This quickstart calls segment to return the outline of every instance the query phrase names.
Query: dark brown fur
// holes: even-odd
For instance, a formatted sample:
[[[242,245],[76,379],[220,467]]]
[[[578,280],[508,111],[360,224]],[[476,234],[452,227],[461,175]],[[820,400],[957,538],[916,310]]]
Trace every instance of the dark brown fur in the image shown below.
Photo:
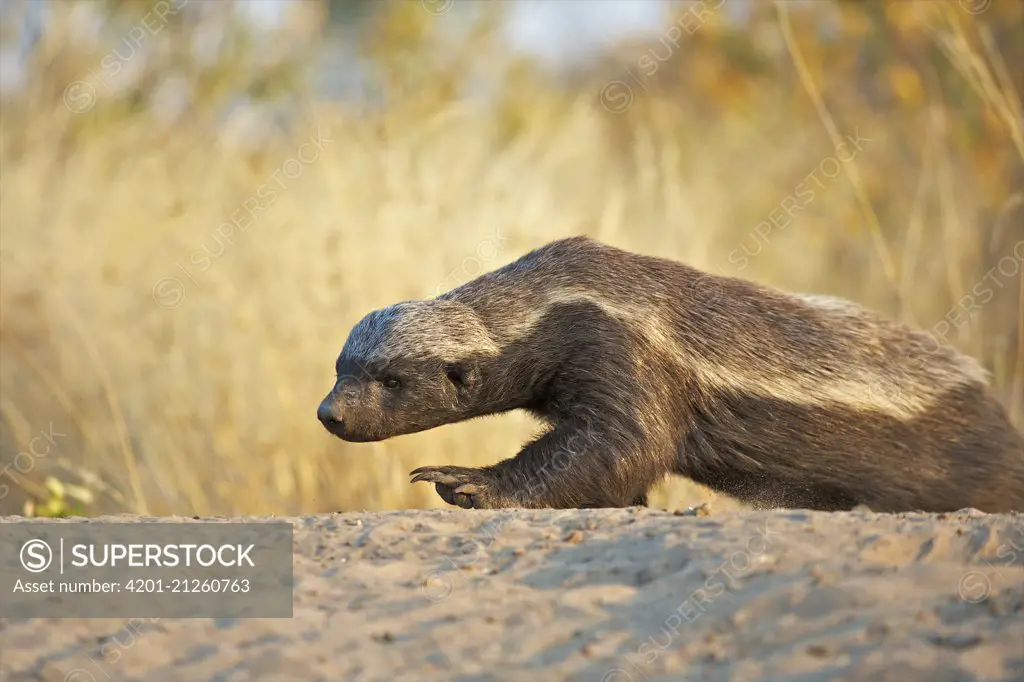
[[[353,329],[337,361],[338,383],[321,405],[317,416],[332,433],[348,441],[374,441],[485,415],[525,408],[551,428],[514,457],[483,468],[441,466],[416,469],[413,480],[434,482],[443,500],[465,507],[576,507],[645,505],[649,489],[668,473],[677,473],[754,505],[839,510],[862,504],[876,511],[947,511],[970,507],[990,512],[1024,510],[1024,440],[988,388],[986,375],[974,361],[929,336],[841,300],[786,293],[739,279],[713,276],[672,261],[634,254],[579,237],[554,242],[430,301],[406,302],[370,314]]]

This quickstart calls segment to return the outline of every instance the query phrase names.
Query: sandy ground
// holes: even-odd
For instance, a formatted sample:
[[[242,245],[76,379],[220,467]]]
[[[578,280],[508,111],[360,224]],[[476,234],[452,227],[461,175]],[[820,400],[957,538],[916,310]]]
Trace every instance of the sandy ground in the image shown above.
[[[239,620],[0,620],[0,680],[177,682],[271,680],[497,680],[627,682],[654,680],[748,681],[877,680],[940,682],[959,680],[1024,680],[1024,515],[986,515],[969,511],[946,515],[833,514],[792,511],[687,514],[640,510],[533,511],[466,511],[456,509],[383,513],[348,513],[295,518],[295,603],[293,619]]]

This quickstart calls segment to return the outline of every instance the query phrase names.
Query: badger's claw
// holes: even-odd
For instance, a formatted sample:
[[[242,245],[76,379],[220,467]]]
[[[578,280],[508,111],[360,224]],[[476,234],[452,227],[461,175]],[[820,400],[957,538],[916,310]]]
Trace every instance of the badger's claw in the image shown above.
[[[418,468],[409,473],[413,476],[411,483],[423,481],[434,483],[437,493],[445,502],[466,509],[478,509],[487,508],[487,492],[490,487],[486,473],[481,469],[453,466],[429,466]]]

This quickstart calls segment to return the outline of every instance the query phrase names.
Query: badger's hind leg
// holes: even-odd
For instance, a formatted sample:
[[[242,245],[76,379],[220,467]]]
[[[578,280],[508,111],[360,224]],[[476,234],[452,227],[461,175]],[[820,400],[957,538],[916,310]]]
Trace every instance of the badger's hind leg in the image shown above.
[[[722,467],[711,470],[696,471],[685,467],[678,467],[676,472],[719,493],[725,494],[756,509],[771,509],[782,508],[827,511],[844,511],[852,509],[860,501],[847,491],[828,484],[799,482],[791,480],[783,474],[747,473]]]
[[[634,499],[630,506],[639,507],[648,507],[647,495],[643,494]],[[584,509],[593,509],[608,508],[608,505],[594,504],[584,504],[579,508]]]

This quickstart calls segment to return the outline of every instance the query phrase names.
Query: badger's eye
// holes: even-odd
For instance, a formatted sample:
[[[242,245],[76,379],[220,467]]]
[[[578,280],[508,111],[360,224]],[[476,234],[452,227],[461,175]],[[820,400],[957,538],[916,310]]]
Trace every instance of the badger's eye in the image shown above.
[[[389,389],[396,389],[400,387],[401,383],[400,379],[393,377],[387,377],[382,382],[385,387]]]

